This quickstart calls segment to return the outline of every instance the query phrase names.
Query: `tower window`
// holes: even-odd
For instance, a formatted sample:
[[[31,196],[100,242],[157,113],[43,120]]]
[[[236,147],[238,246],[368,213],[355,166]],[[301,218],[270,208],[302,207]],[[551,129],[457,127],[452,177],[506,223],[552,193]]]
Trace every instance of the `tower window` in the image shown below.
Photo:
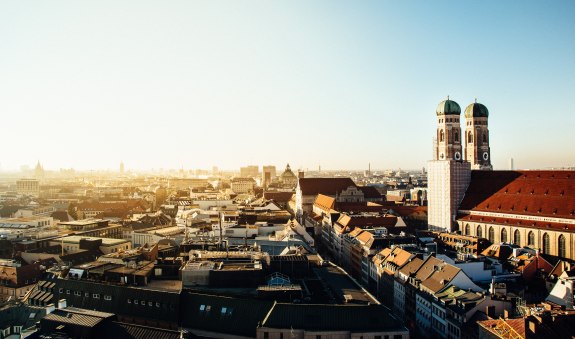
[[[473,136],[471,132],[469,132],[468,135],[468,143],[473,143]]]
[[[487,138],[485,134],[483,134],[482,139],[483,139],[483,143],[486,143],[487,142]]]
[[[443,142],[445,137],[444,132],[442,129],[440,132],[440,142]]]
[[[455,142],[459,142],[459,135],[457,131],[455,131],[454,134],[454,140]]]

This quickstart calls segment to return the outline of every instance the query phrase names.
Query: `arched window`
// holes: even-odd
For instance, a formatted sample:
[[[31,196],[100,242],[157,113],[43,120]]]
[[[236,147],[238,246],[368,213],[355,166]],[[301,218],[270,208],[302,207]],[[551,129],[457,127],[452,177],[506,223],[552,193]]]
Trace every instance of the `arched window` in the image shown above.
[[[490,227],[488,231],[488,240],[492,243],[494,243],[494,231],[493,227]]]
[[[507,241],[507,232],[505,228],[504,227],[501,231],[501,242],[506,243]]]
[[[484,135],[483,133],[482,138],[483,143],[487,143],[487,137],[485,133]]]
[[[514,235],[514,242],[512,242],[516,245],[520,246],[521,239],[520,235],[520,231],[519,230],[515,230]]]
[[[560,257],[565,258],[566,256],[566,246],[565,237],[562,235],[560,235],[558,239],[558,254]]]
[[[550,254],[550,239],[548,234],[546,232],[543,236],[542,242],[542,249],[543,253],[548,254]]]
[[[440,142],[443,142],[445,137],[444,132],[442,129],[440,132]]]
[[[534,246],[535,244],[535,236],[533,232],[531,230],[528,235],[528,246]]]
[[[471,132],[469,132],[468,135],[468,143],[473,143],[473,136]]]
[[[476,235],[476,236],[481,238],[482,236],[482,230],[481,226],[477,226]]]
[[[465,235],[470,235],[471,231],[470,233],[470,225],[468,224],[466,224],[465,229]]]
[[[455,142],[459,142],[459,135],[457,131],[455,131],[454,134],[454,140]]]

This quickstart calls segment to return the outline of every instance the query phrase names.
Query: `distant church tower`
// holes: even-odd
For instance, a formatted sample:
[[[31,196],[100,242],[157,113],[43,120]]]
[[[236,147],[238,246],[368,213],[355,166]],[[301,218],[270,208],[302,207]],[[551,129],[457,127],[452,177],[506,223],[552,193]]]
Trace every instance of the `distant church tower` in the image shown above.
[[[475,101],[475,102],[467,106],[465,110],[466,125],[464,138],[465,140],[465,159],[471,163],[471,169],[489,170],[493,169],[490,160],[489,133],[488,126],[488,117],[489,113],[487,108],[483,105]]]
[[[39,161],[38,161],[36,166],[35,169],[35,178],[39,179],[43,179],[45,175],[44,169],[42,165],[41,165]]]
[[[437,129],[434,150],[434,160],[428,162],[428,223],[430,229],[452,232],[457,230],[457,224],[455,220],[458,208],[462,200],[470,181],[471,169],[470,163],[464,160],[462,156],[460,117],[461,109],[457,102],[448,99],[440,103],[436,109],[437,121]]]

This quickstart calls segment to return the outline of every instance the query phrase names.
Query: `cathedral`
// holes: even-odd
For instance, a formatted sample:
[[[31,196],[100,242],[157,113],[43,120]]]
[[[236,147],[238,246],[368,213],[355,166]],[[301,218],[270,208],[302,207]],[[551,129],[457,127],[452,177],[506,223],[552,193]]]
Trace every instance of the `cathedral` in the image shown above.
[[[530,171],[494,171],[491,162],[490,139],[488,125],[489,110],[483,105],[476,102],[469,104],[464,111],[465,131],[461,133],[461,108],[456,102],[448,98],[440,103],[436,109],[437,123],[436,135],[434,143],[434,159],[428,162],[428,223],[430,229],[448,232],[455,232],[487,239],[493,243],[511,243],[522,247],[526,246],[537,249],[544,253],[565,258],[575,259],[575,171],[552,170]]]

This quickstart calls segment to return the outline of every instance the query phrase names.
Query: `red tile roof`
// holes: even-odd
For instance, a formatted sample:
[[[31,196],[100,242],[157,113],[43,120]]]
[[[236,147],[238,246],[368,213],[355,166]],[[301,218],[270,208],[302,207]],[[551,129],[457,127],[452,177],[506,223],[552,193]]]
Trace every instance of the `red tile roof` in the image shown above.
[[[341,191],[346,189],[350,186],[356,187],[356,185],[351,178],[299,178],[299,186],[301,190],[303,195],[314,195],[321,194],[333,196],[340,193]]]
[[[319,207],[323,210],[327,212],[334,208],[335,204],[335,198],[321,194],[318,194],[315,200],[314,205],[315,205]]]
[[[471,181],[459,210],[466,210],[548,217],[575,219],[575,171],[472,171]]]

